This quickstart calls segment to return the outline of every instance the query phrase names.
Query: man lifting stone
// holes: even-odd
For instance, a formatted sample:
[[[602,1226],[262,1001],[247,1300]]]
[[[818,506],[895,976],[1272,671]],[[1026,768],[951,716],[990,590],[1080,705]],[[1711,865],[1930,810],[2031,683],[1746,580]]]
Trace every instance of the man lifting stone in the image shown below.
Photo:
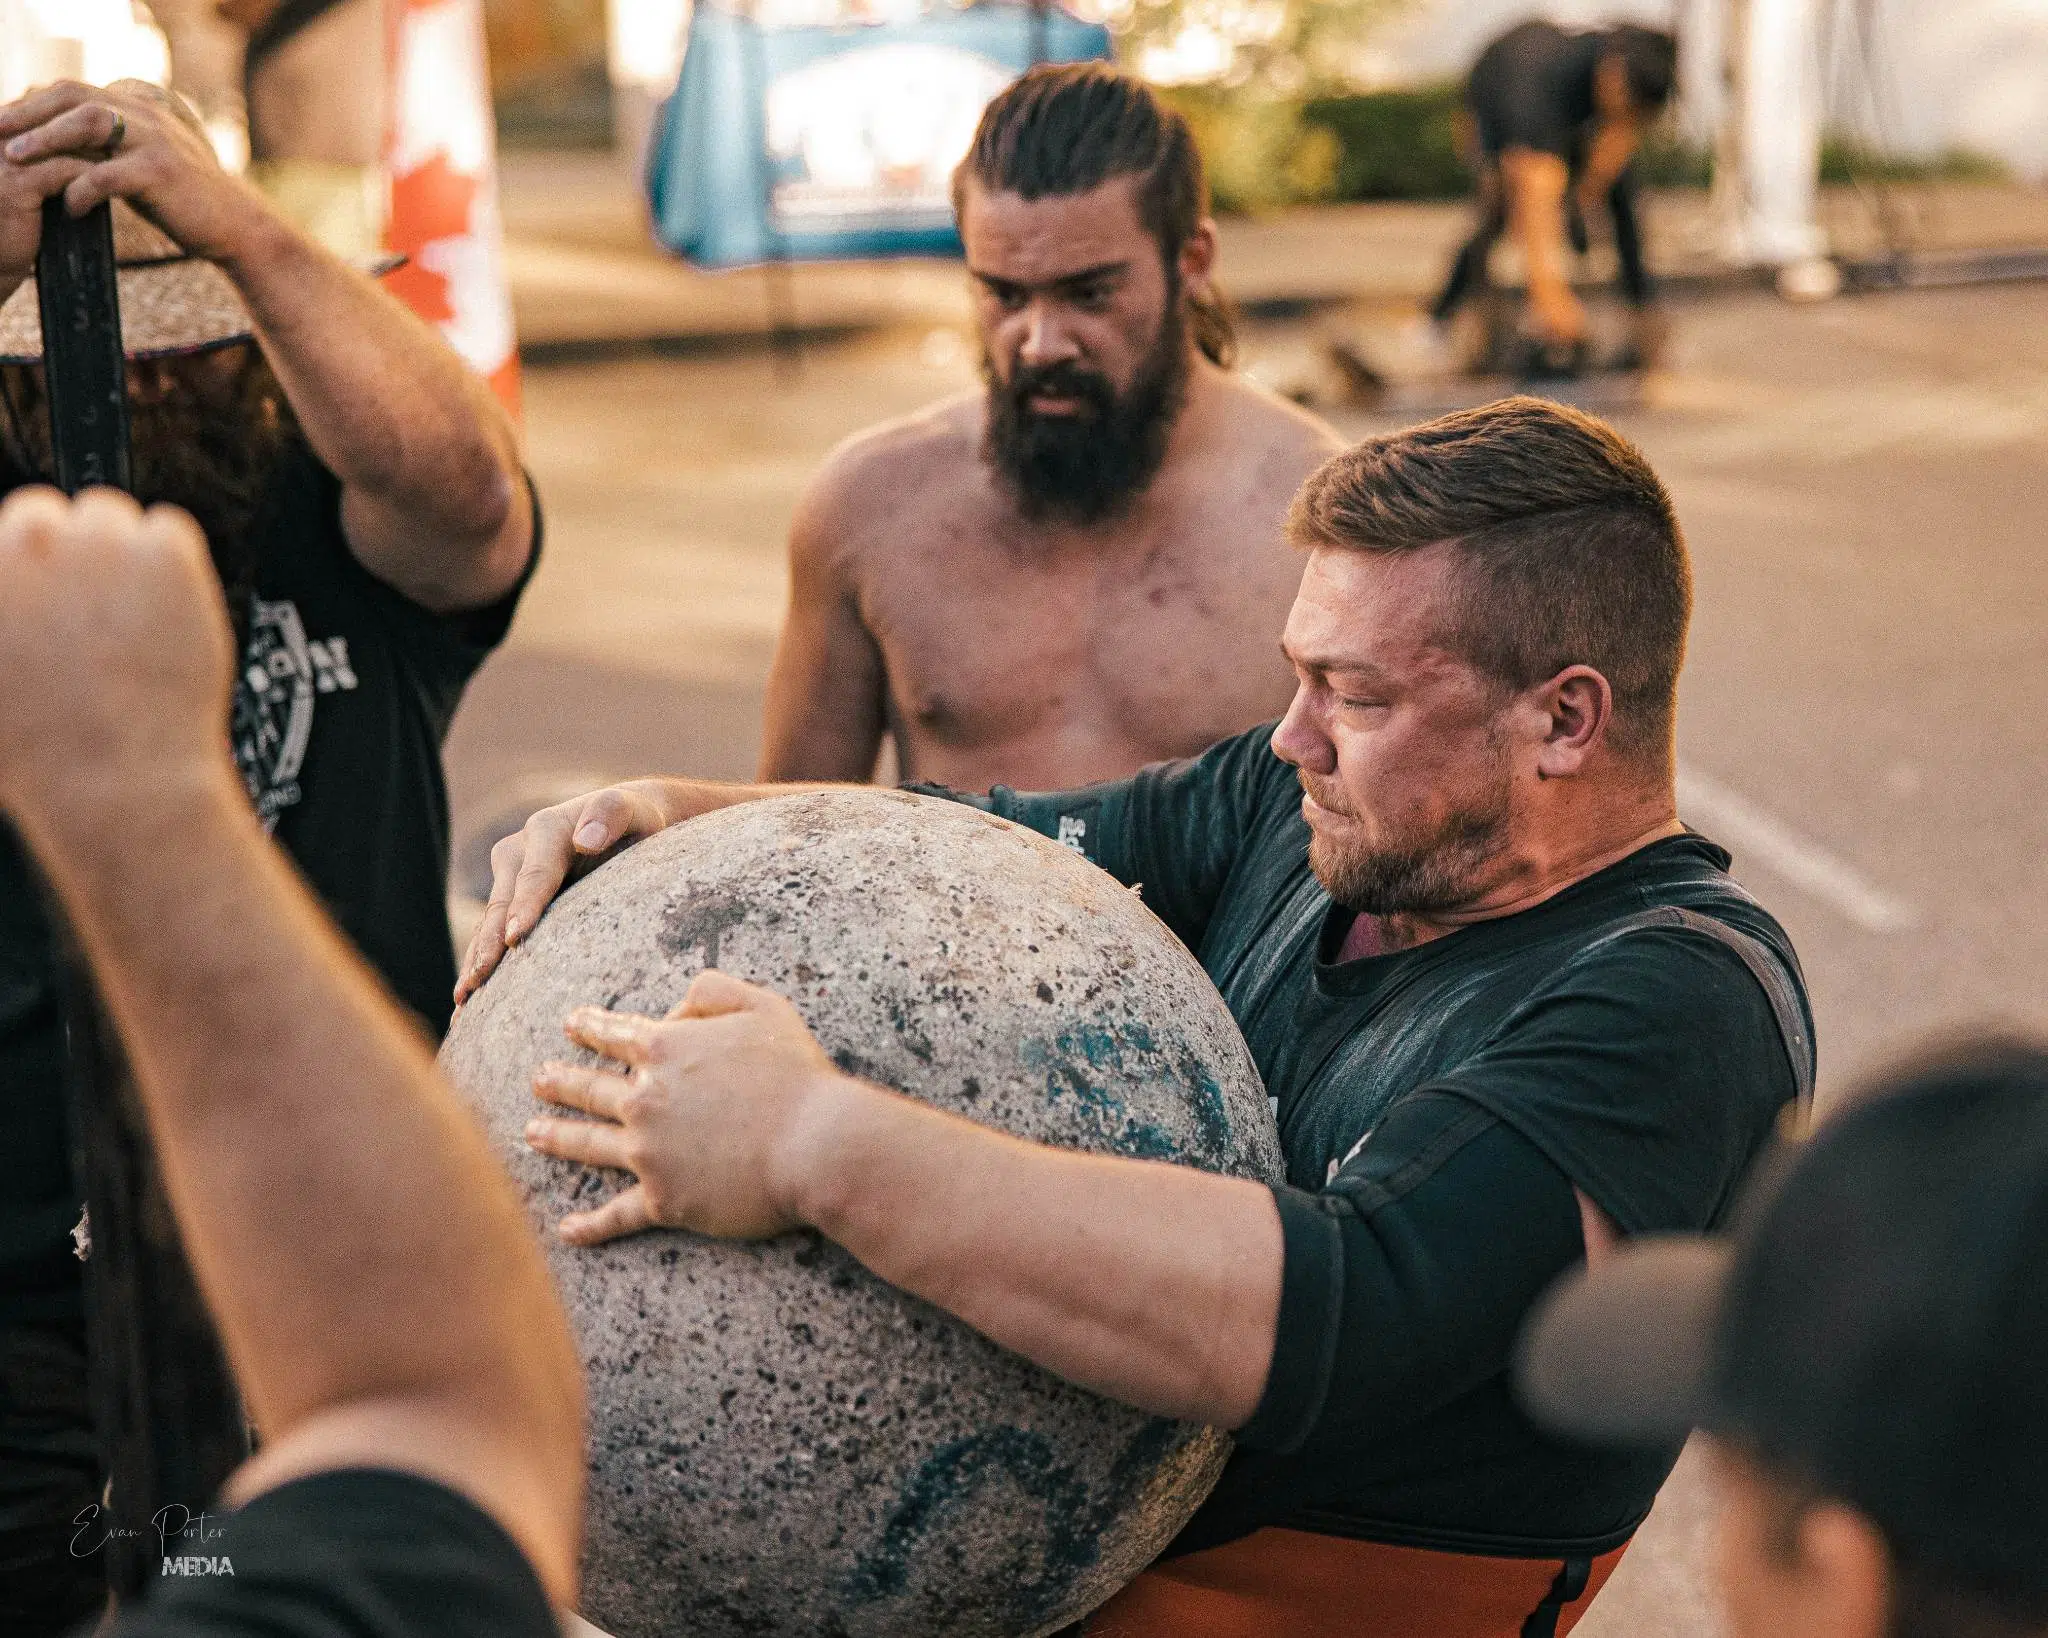
[[[1045,789],[1126,775],[1151,760],[1192,753],[1283,708],[1289,680],[1275,648],[1296,576],[1276,544],[1288,498],[1338,441],[1319,421],[1228,372],[1234,337],[1212,281],[1217,245],[1199,159],[1184,121],[1135,79],[1095,64],[1035,69],[991,102],[954,184],[987,386],[858,436],[834,453],[803,499],[790,536],[792,600],[770,678],[762,778],[866,780],[887,733],[904,774],[979,791],[1000,783]]]
[[[1567,1631],[1615,1564],[1677,1452],[1617,1456],[1552,1441],[1529,1424],[1509,1394],[1510,1343],[1536,1294],[1611,1237],[1713,1226],[1781,1112],[1811,1089],[1812,1027],[1795,954],[1778,923],[1727,876],[1728,854],[1679,823],[1673,790],[1675,698],[1691,604],[1689,564],[1668,495],[1636,449],[1591,417],[1521,398],[1367,441],[1322,466],[1294,502],[1289,533],[1307,555],[1284,641],[1298,687],[1284,719],[1131,778],[1050,796],[998,791],[976,805],[1066,841],[1142,894],[1217,981],[1274,1098],[1289,1177],[1280,1189],[1164,1165],[1037,1148],[836,1071],[788,1002],[717,972],[702,974],[669,1020],[580,1011],[570,1030],[618,1069],[547,1067],[536,1090],[591,1120],[537,1119],[529,1139],[543,1153],[638,1172],[639,1183],[562,1226],[581,1245],[664,1223],[737,1236],[816,1227],[886,1277],[1067,1379],[1148,1410],[1234,1429],[1238,1455],[1172,1553],[1090,1622],[1094,1635],[1356,1634],[1361,1597],[1382,1613],[1375,1630],[1484,1638]],[[544,810],[496,853],[493,907],[470,953],[484,973],[570,875],[670,823],[788,789],[653,778]]]

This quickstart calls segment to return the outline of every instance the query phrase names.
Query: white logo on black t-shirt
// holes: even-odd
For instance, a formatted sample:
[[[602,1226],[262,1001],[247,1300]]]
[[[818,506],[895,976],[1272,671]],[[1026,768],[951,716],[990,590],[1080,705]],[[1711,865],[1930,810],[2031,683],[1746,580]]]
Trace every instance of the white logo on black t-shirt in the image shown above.
[[[308,640],[296,605],[289,600],[269,601],[257,597],[252,603],[249,635],[233,702],[233,747],[238,768],[266,830],[274,829],[279,815],[302,798],[299,778],[312,728],[317,696],[356,689],[359,682],[351,664],[346,637]]]

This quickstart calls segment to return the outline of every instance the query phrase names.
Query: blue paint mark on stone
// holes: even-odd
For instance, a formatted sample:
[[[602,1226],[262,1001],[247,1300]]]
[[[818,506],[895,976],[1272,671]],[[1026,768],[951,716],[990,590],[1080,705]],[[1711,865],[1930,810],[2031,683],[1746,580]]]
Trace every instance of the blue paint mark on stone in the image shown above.
[[[1026,1067],[1044,1074],[1047,1100],[1055,1104],[1070,1096],[1097,1113],[1102,1134],[1121,1153],[1144,1159],[1188,1160],[1188,1147],[1156,1124],[1133,1121],[1121,1096],[1084,1073],[1080,1065],[1121,1074],[1177,1081],[1187,1092],[1187,1106],[1198,1130],[1197,1162],[1220,1166],[1235,1158],[1234,1135],[1222,1089],[1193,1050],[1178,1039],[1163,1047],[1147,1026],[1133,1022],[1118,1027],[1089,1024],[1050,1038],[1030,1038],[1019,1044],[1019,1053]]]
[[[1069,1464],[1059,1461],[1045,1436],[1012,1426],[996,1427],[950,1443],[933,1452],[901,1490],[876,1546],[860,1559],[845,1589],[855,1605],[871,1605],[904,1594],[932,1535],[986,1483],[1005,1482],[1039,1505],[1043,1547],[1037,1573],[1020,1579],[1013,1589],[1011,1609],[1033,1623],[1052,1617],[1069,1600],[1075,1581],[1098,1561],[1100,1537],[1134,1502],[1138,1493],[1187,1430],[1167,1419],[1146,1422],[1121,1452],[1095,1495]],[[1016,1539],[1022,1542],[1029,1529],[1020,1519]]]

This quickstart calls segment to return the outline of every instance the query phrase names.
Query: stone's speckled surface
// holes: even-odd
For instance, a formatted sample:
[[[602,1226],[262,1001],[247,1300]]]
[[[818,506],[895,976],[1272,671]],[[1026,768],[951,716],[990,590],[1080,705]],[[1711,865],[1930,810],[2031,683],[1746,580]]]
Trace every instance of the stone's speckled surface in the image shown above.
[[[811,1235],[745,1246],[662,1232],[580,1253],[551,1241],[552,1266],[581,1339],[594,1425],[584,1613],[620,1638],[793,1634],[1016,1638],[1053,1631],[1108,1597],[1156,1554],[1211,1487],[1228,1448],[1222,1434],[1144,1416],[1065,1384],[871,1276],[838,1248]],[[541,1223],[611,1195],[620,1177],[534,1156],[519,1142],[536,1065],[569,1054],[560,1021],[587,1001],[659,1015],[680,999],[694,973],[709,964],[788,994],[842,1066],[974,1119],[1040,1141],[1277,1180],[1281,1158],[1263,1087],[1221,999],[1179,941],[1115,880],[1044,838],[961,806],[889,790],[786,797],[711,814],[637,846],[568,891],[455,1022],[442,1063],[476,1104]]]

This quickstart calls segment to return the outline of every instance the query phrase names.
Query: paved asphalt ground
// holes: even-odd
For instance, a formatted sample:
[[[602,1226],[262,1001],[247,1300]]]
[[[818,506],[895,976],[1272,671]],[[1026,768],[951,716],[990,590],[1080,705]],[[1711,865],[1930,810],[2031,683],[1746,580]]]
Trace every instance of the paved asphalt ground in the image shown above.
[[[1966,1022],[2000,1021],[2048,1031],[2048,561],[2048,285],[2016,285],[1848,298],[1798,309],[1761,294],[1724,296],[1682,308],[1674,367],[1615,419],[1645,447],[1675,492],[1695,556],[1699,604],[1680,715],[1686,818],[1735,850],[1738,871],[1790,927],[1804,958],[1819,1018],[1823,1103],[1893,1049]],[[784,597],[781,540],[800,486],[838,438],[973,380],[971,357],[954,331],[909,328],[810,350],[791,377],[758,352],[546,366],[527,375],[530,458],[549,514],[548,554],[505,651],[479,677],[449,745],[461,887],[476,881],[494,823],[569,788],[654,769],[739,777],[751,773],[764,673]],[[1684,1470],[1584,1632],[1588,1638],[1704,1638],[1716,1629],[1698,1577],[1707,1506]],[[1362,414],[1338,415],[1351,435],[1389,424]]]

